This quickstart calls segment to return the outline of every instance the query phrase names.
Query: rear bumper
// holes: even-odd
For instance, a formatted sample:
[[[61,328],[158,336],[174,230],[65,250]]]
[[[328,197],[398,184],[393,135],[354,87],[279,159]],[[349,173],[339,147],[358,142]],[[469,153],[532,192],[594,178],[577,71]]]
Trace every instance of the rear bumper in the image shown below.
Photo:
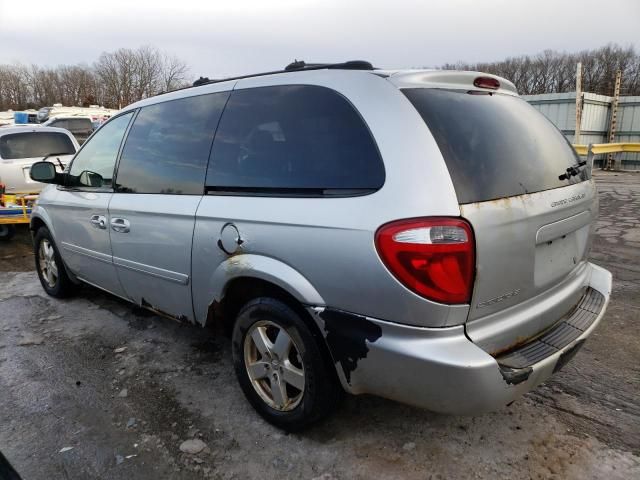
[[[369,393],[438,412],[457,414],[474,414],[497,409],[513,401],[549,378],[555,370],[568,361],[600,322],[605,312],[610,297],[612,278],[609,271],[589,263],[590,272],[587,286],[603,297],[587,323],[581,325],[585,328],[542,356],[533,356],[531,365],[518,364],[510,377],[509,368],[499,364],[500,358],[496,359],[468,339],[462,326],[446,328],[423,328],[402,325],[330,310],[312,309],[324,329],[327,342],[344,388],[352,394]]]

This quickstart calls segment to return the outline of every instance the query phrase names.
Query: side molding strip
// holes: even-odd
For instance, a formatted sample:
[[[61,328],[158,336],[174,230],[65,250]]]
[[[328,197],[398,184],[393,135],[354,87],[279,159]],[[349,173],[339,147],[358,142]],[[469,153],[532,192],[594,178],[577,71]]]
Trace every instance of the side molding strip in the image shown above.
[[[113,263],[117,266],[149,275],[154,277],[159,278],[183,285],[187,285],[189,282],[189,275],[160,268],[124,259],[117,257],[113,257]]]
[[[81,247],[65,242],[61,242],[62,248],[73,253],[80,254],[99,261],[110,264],[112,263],[112,259],[111,255],[106,254]]]

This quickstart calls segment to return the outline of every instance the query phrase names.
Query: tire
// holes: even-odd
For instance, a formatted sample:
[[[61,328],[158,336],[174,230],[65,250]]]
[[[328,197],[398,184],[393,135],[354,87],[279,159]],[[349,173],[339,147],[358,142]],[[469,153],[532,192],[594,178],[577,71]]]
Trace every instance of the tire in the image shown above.
[[[42,227],[36,231],[34,239],[34,253],[36,270],[42,286],[48,295],[58,298],[63,298],[69,296],[72,290],[72,283],[67,274],[62,259],[49,231],[46,227]]]
[[[0,241],[7,241],[11,239],[15,235],[16,231],[15,227],[14,225],[6,224],[0,224]]]
[[[328,360],[320,341],[297,312],[286,304],[273,298],[263,297],[252,300],[240,310],[233,328],[232,341],[233,361],[237,377],[245,396],[258,413],[270,423],[286,431],[299,431],[329,415],[335,408],[344,394],[333,366]],[[291,343],[289,349],[281,348],[287,344],[287,337]],[[285,337],[280,337],[284,331]],[[264,343],[259,348],[258,343]]]

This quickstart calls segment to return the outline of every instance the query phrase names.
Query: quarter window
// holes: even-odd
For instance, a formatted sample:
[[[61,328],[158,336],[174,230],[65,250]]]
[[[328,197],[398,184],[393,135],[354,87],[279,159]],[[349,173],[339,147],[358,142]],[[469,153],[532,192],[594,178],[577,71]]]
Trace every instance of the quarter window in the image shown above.
[[[57,120],[53,122],[52,123],[50,126],[57,128],[69,129],[69,122],[66,120]]]
[[[204,194],[204,183],[207,163],[216,127],[229,94],[224,92],[179,99],[143,107],[136,118],[127,138],[118,167],[117,182],[117,191],[129,193]]]
[[[208,191],[229,192],[250,192],[278,194],[336,194],[365,193],[380,188],[384,182],[384,167],[376,146],[366,125],[350,103],[335,91],[320,86],[289,85],[238,90],[232,93],[220,122],[212,150],[206,181]]]
[[[114,168],[119,149],[126,129],[134,112],[130,112],[113,119],[104,125],[83,147],[74,159],[70,169],[71,185],[75,186],[96,187],[111,187]]]
[[[83,130],[87,131],[92,129],[92,124],[90,120],[86,119],[82,118],[84,119],[70,119],[69,122],[69,128],[70,130],[79,131]]]

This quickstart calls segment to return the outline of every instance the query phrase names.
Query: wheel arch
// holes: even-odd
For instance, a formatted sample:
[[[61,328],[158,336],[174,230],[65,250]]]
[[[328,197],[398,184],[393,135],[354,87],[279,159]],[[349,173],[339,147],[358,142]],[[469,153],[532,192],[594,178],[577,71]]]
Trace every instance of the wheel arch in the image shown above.
[[[293,294],[277,284],[256,276],[237,276],[227,282],[223,291],[220,301],[213,301],[210,305],[206,322],[209,327],[230,337],[238,314],[244,305],[255,298],[266,297],[273,298],[282,302],[298,314],[306,325],[317,342],[326,364],[331,367],[336,376],[335,380],[343,385],[342,376],[327,343],[326,338],[316,316],[311,314],[309,305],[305,305]]]
[[[50,217],[45,210],[37,206],[33,210],[30,220],[29,227],[33,235],[42,227],[45,227],[49,230],[55,242],[56,237],[55,234]]]
[[[266,288],[272,292],[277,291],[290,301],[294,300],[302,306],[321,306],[326,305],[324,299],[308,280],[299,271],[279,260],[261,255],[251,254],[238,254],[230,257],[218,265],[208,279],[207,284],[203,291],[194,290],[194,307],[197,321],[202,324],[209,323],[212,311],[219,310],[220,305],[227,301],[229,292],[234,292],[238,285],[244,285],[249,292],[260,291],[260,288]],[[197,290],[204,287],[198,285]]]
[[[29,228],[32,234],[32,239],[34,239],[39,229],[43,227],[47,228],[52,238],[62,260],[64,270],[71,281],[75,284],[80,284],[80,282],[72,271],[68,267],[64,261],[62,250],[58,247],[56,237],[51,220],[45,210],[40,207],[36,207],[33,211],[30,219]]]

